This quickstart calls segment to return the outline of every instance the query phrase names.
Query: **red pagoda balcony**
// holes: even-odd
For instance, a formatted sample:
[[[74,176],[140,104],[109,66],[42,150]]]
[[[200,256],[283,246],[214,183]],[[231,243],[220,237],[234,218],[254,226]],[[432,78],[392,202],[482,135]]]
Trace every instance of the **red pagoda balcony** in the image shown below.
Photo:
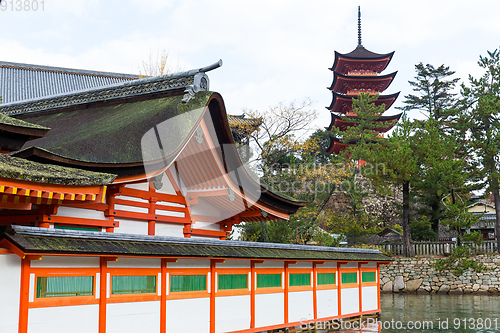
[[[387,89],[390,84],[391,84],[397,73],[398,72],[394,72],[386,75],[376,76],[350,76],[334,72],[334,79],[332,84],[329,89],[336,92],[344,94],[350,93],[351,94],[357,94],[361,92],[369,92],[377,93],[382,92]]]
[[[331,104],[326,108],[330,111],[344,114],[352,112],[352,103],[354,99],[357,99],[357,96],[349,96],[332,91],[333,98]],[[399,92],[394,94],[388,95],[380,95],[378,99],[372,103],[377,106],[381,106],[379,105],[385,104],[385,109],[388,110],[399,96]]]

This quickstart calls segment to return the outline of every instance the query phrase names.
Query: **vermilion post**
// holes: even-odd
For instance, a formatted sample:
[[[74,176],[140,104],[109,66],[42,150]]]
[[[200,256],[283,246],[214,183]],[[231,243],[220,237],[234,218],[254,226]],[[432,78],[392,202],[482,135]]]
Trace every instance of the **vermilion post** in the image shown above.
[[[99,333],[106,333],[106,322],[107,287],[107,259],[101,256],[100,261],[100,289],[99,312]]]
[[[165,259],[161,259],[161,294],[160,315],[160,332],[162,333],[166,332],[166,304],[167,282],[167,260]]]
[[[29,294],[30,272],[30,260],[24,257],[21,262],[21,287],[20,292],[19,327],[19,333],[28,333],[28,321],[29,299]]]

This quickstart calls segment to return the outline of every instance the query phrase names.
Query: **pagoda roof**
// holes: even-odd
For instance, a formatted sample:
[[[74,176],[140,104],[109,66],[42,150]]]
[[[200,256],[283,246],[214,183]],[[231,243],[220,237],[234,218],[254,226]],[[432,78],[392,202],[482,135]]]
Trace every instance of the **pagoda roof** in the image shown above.
[[[327,152],[329,154],[334,154],[332,153],[338,154],[341,152],[345,151],[347,147],[348,147],[355,144],[354,140],[352,143],[344,143],[336,139],[332,138],[331,138],[330,142],[330,146],[328,147]]]
[[[334,63],[330,70],[337,72],[341,74],[346,74],[350,71],[354,70],[367,69],[375,72],[380,73],[386,68],[394,55],[394,51],[386,54],[380,54],[372,52],[362,46],[358,45],[352,52],[344,54],[335,51],[335,58]]]
[[[344,114],[348,112],[352,112],[352,105],[353,99],[357,99],[359,97],[356,95],[346,95],[342,94],[332,91],[332,101],[329,107],[325,107],[331,112],[336,112]],[[378,99],[373,102],[377,106],[381,106],[379,105],[385,104],[385,109],[388,110],[399,96],[400,92],[388,95],[379,95]]]
[[[378,250],[368,249],[346,248],[285,244],[255,242],[157,236],[139,235],[99,232],[54,229],[12,225],[0,237],[0,244],[16,253],[24,255],[73,255],[100,256],[104,255],[115,256],[161,257],[184,258],[195,257],[199,258],[250,259],[306,260],[381,261],[386,262],[391,259]]]
[[[374,120],[375,124],[373,131],[380,133],[384,133],[390,130],[397,122],[402,117],[402,113],[394,115],[388,116],[381,116]],[[349,127],[353,127],[358,126],[356,121],[360,118],[357,116],[346,116],[340,117],[332,113],[331,116],[331,122],[328,128],[328,132],[334,127],[338,128],[342,131],[344,131]]]
[[[332,84],[328,89],[339,93],[346,94],[349,90],[362,89],[370,89],[374,92],[381,92],[385,91],[392,82],[398,72],[394,72],[389,74],[377,76],[366,76],[362,75],[358,76],[350,75],[346,75],[334,72],[334,78]]]

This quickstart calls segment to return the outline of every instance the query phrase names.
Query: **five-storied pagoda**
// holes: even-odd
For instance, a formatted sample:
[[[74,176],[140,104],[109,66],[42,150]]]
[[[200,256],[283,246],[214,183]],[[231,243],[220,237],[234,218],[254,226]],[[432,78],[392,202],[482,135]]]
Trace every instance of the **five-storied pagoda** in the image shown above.
[[[332,119],[327,131],[330,131],[336,126],[342,133],[349,127],[354,126],[358,126],[357,120],[357,116],[352,107],[353,100],[357,98],[360,93],[368,93],[371,95],[379,94],[386,90],[393,80],[397,72],[384,75],[379,75],[388,65],[391,60],[394,53],[380,54],[372,52],[363,47],[361,40],[361,18],[360,9],[358,6],[358,45],[352,52],[345,54],[335,52],[335,58],[333,66],[329,68],[333,73],[334,77],[331,86],[327,89],[331,90],[333,98],[331,104],[327,108],[331,113]],[[376,124],[374,131],[380,133],[384,133],[388,131],[394,126],[401,116],[401,114],[390,116],[381,116],[375,120]],[[331,137],[331,142],[327,152],[337,154],[345,150],[348,145],[355,144],[355,141],[345,142],[340,138]],[[391,95],[379,95],[379,97],[374,103],[378,106],[384,104],[385,110],[389,109],[399,95],[399,92]]]

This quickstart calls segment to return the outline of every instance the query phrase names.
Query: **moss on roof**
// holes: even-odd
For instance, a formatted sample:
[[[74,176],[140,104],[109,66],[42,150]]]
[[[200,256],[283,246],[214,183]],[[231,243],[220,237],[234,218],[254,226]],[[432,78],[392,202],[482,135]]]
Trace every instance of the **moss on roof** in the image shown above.
[[[23,146],[23,150],[32,147],[38,147],[59,156],[83,162],[119,164],[126,163],[140,163],[144,162],[142,145],[146,144],[152,151],[144,151],[146,160],[151,160],[168,156],[174,152],[187,137],[201,117],[203,110],[213,92],[198,92],[188,103],[182,103],[182,95],[162,98],[93,107],[85,109],[67,110],[56,111],[51,113],[35,113],[24,115],[23,119],[51,129],[45,137],[28,142]],[[155,132],[157,132],[163,145],[162,150],[158,149],[158,140]]]
[[[48,164],[43,164],[11,156],[0,155],[0,177],[35,182],[52,184],[85,186],[88,185],[103,185],[111,183],[116,177],[116,175],[89,171],[66,167],[57,166]]]
[[[291,248],[286,245],[275,244],[271,247],[264,243],[260,246],[256,243],[251,246],[233,246],[222,241],[220,243],[204,244],[195,243],[191,244],[185,241],[180,242],[171,239],[167,241],[151,239],[147,241],[143,240],[119,239],[103,239],[103,237],[72,237],[69,231],[66,236],[28,232],[24,233],[21,229],[20,232],[6,233],[2,236],[10,240],[25,253],[77,254],[96,255],[129,255],[149,257],[180,257],[231,258],[254,259],[301,260],[334,260],[357,261],[387,261],[391,259],[380,252],[370,251],[339,251],[332,248],[328,249],[309,247],[303,249]]]
[[[31,123],[18,119],[13,118],[0,113],[0,124],[4,125],[8,125],[10,126],[27,128],[34,129],[49,130],[49,128],[35,124]]]

